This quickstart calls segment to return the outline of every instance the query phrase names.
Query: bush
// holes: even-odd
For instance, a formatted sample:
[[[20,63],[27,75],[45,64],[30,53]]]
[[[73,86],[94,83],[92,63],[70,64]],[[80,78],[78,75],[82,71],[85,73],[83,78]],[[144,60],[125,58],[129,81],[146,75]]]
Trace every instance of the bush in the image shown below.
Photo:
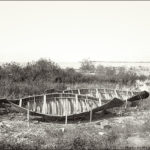
[[[137,79],[138,80],[145,80],[147,77],[143,75],[137,75],[134,69],[133,71],[132,68],[128,69],[128,70],[124,67],[106,67],[99,65],[96,70],[96,75],[99,81],[109,82],[114,83],[120,83],[124,85],[131,85],[135,83]]]
[[[81,67],[82,72],[77,72],[75,69],[71,68],[61,69],[57,64],[50,60],[42,59],[39,60],[35,62],[33,62],[27,63],[26,65],[22,66],[19,64],[14,62],[10,63],[7,63],[0,66],[0,92],[1,90],[0,97],[4,96],[12,98],[17,98],[21,96],[37,94],[43,93],[46,89],[55,88],[62,90],[66,89],[66,83],[67,85],[86,84],[96,84],[94,83],[101,85],[104,83],[109,83],[125,85],[129,85],[134,84],[136,80],[145,80],[147,76],[141,75],[140,76],[136,74],[134,69],[130,68],[132,69],[127,70],[123,67],[105,67],[100,65],[95,68],[91,61],[87,60],[83,60]],[[89,73],[92,71],[96,72],[94,73]],[[88,69],[88,74],[87,72]]]

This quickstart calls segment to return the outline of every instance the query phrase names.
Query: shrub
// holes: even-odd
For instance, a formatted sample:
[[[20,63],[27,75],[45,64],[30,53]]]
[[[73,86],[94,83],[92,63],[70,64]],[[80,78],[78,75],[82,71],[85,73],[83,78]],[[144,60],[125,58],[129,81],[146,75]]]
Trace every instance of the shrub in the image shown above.
[[[84,85],[91,84],[97,84],[101,85],[105,83],[117,84],[124,85],[129,85],[129,86],[134,84],[136,80],[145,80],[146,76],[142,75],[138,75],[136,74],[134,69],[132,68],[128,69],[128,70],[123,67],[105,67],[101,65],[95,67],[92,62],[88,60],[84,60],[81,65],[81,68],[80,68],[82,72],[77,72],[75,69],[71,68],[61,69],[57,64],[50,60],[42,59],[39,60],[35,62],[31,62],[24,65],[24,66],[14,62],[11,63],[7,63],[0,66],[0,92],[1,90],[0,96],[6,96],[12,98],[17,98],[21,96],[37,94],[43,93],[46,89],[55,88],[59,88],[57,89],[64,90],[67,86],[65,85],[69,85],[73,86],[77,84],[86,84]],[[90,72],[95,72],[91,74]],[[88,74],[87,72],[88,69]]]

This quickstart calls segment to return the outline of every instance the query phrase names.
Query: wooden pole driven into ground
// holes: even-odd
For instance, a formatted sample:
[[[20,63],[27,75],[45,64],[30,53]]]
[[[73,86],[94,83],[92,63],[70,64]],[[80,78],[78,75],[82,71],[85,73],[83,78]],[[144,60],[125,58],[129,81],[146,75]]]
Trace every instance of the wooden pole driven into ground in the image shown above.
[[[47,113],[47,109],[46,98],[46,94],[44,94],[43,97],[43,102],[42,113],[45,114]]]
[[[116,97],[117,99],[118,97],[117,90],[114,90]]]
[[[125,111],[127,109],[127,105],[128,101],[127,102],[128,96],[128,91],[126,91],[126,96],[125,101],[126,99],[125,107]]]
[[[125,100],[125,111],[127,108],[127,97]]]
[[[101,106],[102,105],[101,100],[101,96],[97,88],[96,90],[96,96],[99,100],[99,106]]]
[[[34,95],[34,102],[33,107],[33,111],[37,110],[36,109],[35,97]]]
[[[90,107],[90,123],[92,120],[92,105],[94,104],[91,104]]]
[[[80,96],[80,89],[78,89],[78,93]]]
[[[67,105],[67,98],[65,101],[65,123],[66,125],[68,120],[66,119],[68,119],[67,116],[67,110],[68,112]]]
[[[19,102],[19,106],[22,107],[22,99],[20,99]]]
[[[76,93],[75,98],[75,102],[76,100],[75,105],[75,113],[79,112],[78,111],[78,95]]]
[[[29,104],[29,100],[27,104],[28,105],[27,114],[28,128],[30,125],[30,116],[29,109],[30,105]]]
[[[92,107],[90,110],[90,123],[92,120]]]

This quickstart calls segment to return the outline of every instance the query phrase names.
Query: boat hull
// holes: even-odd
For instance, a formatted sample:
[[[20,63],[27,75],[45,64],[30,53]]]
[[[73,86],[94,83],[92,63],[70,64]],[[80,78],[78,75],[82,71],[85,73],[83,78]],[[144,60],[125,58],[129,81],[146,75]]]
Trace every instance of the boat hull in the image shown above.
[[[107,103],[100,106],[97,106],[99,105],[93,107],[92,105],[89,110],[85,110],[83,111],[77,112],[70,114],[68,112],[65,114],[60,115],[56,114],[56,115],[45,113],[37,112],[32,110],[28,110],[30,111],[30,115],[37,116],[41,116],[48,119],[65,119],[66,115],[68,119],[80,118],[80,117],[84,116],[89,115],[90,112],[94,113],[100,111],[101,111],[112,108],[117,107],[119,107],[124,104],[124,101],[120,100],[121,99],[114,98],[114,99],[108,102]],[[13,102],[13,101],[8,100],[8,104],[9,102],[15,110],[19,112],[26,113],[27,113],[28,109],[24,107],[22,107],[14,103]],[[29,100],[28,102],[30,102]]]
[[[70,93],[54,93],[48,94],[38,95],[22,98],[19,100],[2,100],[2,102],[6,102],[12,104],[10,105],[19,112],[27,113],[28,109],[30,111],[30,115],[39,116],[41,116],[45,118],[54,119],[65,119],[67,115],[68,119],[72,118],[77,118],[83,116],[89,115],[90,112],[94,113],[100,111],[102,111],[116,107],[120,107],[128,101],[133,102],[139,100],[145,99],[149,96],[149,92],[144,91],[139,93],[139,92],[125,100],[119,98],[105,99],[100,97],[98,98],[86,95],[82,95]]]

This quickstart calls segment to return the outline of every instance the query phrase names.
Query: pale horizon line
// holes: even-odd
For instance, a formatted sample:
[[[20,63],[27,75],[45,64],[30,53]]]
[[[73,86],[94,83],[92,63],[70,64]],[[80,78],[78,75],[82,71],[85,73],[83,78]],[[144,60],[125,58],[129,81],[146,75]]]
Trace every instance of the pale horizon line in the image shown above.
[[[112,63],[150,63],[150,61],[91,61],[94,62],[99,62]]]
[[[36,60],[31,60],[20,62],[22,61],[14,61],[16,60],[12,61],[14,60],[8,61],[0,61],[0,63],[10,63],[14,62],[18,63],[22,63],[35,62],[41,60],[39,59],[51,60],[52,62],[59,63],[70,63],[68,62],[72,63],[73,62],[73,63],[78,62],[80,63],[85,60],[89,60],[88,59],[84,59],[80,61],[53,61],[55,60],[44,58],[40,58]],[[150,61],[106,61],[92,60],[89,59],[90,62],[97,63],[95,62],[102,63],[150,63]]]

